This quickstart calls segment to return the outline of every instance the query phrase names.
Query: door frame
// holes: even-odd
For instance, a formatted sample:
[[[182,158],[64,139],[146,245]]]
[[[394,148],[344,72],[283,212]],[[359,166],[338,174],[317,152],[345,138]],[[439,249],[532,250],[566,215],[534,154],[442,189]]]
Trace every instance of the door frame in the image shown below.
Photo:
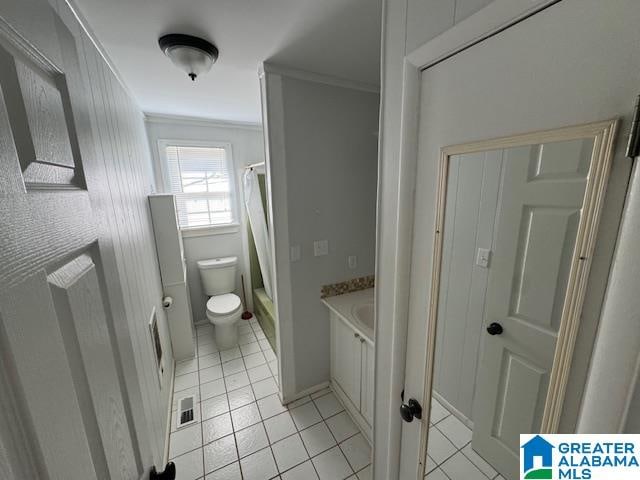
[[[435,350],[444,234],[448,176],[450,160],[453,155],[469,154],[542,143],[594,138],[594,143],[582,207],[583,213],[578,224],[554,356],[544,408],[540,433],[552,434],[558,432],[574,352],[581,320],[581,316],[595,244],[613,157],[614,143],[618,119],[607,121],[522,134],[494,139],[467,143],[442,148],[439,163],[436,202],[436,222],[434,230],[434,239],[429,308],[427,319],[427,364],[424,381],[423,408],[427,422],[429,417],[434,376]],[[420,455],[418,478],[422,478],[425,472],[429,429],[422,427],[420,438]]]
[[[376,240],[375,335],[376,340],[373,466],[373,478],[377,480],[399,478],[402,453],[418,459],[420,445],[401,445],[403,423],[398,413],[401,392],[409,375],[424,378],[427,357],[418,359],[417,367],[410,371],[406,370],[409,318],[411,258],[413,236],[415,175],[417,170],[421,76],[423,71],[511,27],[560,1],[556,0],[494,0],[482,9],[438,36],[411,51],[406,51],[406,26],[407,0],[384,0],[381,71],[383,88],[381,97],[378,175],[377,224]],[[429,295],[426,285],[423,294]]]

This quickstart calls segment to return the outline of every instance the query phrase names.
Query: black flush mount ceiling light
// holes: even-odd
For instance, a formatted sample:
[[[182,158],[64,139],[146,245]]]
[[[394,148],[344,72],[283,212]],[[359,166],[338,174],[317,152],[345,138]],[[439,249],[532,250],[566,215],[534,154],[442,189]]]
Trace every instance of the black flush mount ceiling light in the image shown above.
[[[216,46],[206,40],[193,36],[182,34],[168,34],[159,38],[158,42],[161,49],[171,60],[174,64],[187,73],[190,78],[194,81],[198,75],[208,72],[216,61],[218,57],[219,52]]]

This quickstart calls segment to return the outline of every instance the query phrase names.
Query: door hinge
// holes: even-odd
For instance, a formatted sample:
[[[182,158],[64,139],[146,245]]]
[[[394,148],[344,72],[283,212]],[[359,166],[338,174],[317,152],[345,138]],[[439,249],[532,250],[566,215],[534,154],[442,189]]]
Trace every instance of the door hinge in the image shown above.
[[[640,155],[640,95],[637,96],[635,105],[629,137],[626,153],[627,157],[633,160]]]

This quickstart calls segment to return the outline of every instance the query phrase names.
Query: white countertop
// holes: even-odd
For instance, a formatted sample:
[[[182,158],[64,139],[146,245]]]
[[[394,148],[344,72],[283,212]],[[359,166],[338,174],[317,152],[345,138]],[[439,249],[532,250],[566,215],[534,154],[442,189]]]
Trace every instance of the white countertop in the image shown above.
[[[355,308],[361,305],[372,305],[374,301],[374,288],[323,298],[322,301],[328,308],[334,312],[372,343],[374,343],[374,334],[373,321],[370,326],[361,321],[354,312]]]

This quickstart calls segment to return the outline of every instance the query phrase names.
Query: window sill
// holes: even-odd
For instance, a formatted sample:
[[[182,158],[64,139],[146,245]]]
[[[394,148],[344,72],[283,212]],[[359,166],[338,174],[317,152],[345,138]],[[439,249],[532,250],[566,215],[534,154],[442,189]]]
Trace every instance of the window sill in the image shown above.
[[[201,227],[189,227],[181,228],[181,233],[183,238],[187,238],[208,236],[229,234],[238,233],[240,229],[240,225],[237,222],[232,224],[211,226]]]

